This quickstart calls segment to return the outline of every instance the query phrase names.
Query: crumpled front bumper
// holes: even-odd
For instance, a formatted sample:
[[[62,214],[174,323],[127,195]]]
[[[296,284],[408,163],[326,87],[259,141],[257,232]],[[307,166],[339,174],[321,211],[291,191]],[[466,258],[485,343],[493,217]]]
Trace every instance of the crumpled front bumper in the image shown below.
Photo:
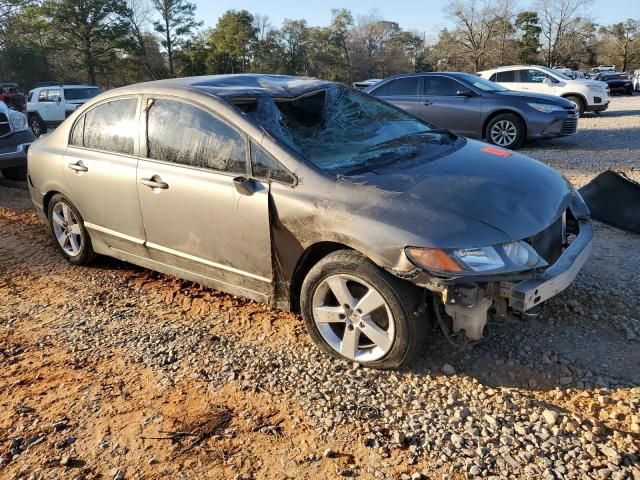
[[[465,276],[442,277],[416,268],[401,277],[431,291],[441,293],[445,304],[460,304],[468,306],[475,306],[484,295],[495,295],[508,301],[508,306],[517,311],[527,311],[566,289],[574,280],[588,258],[592,249],[593,231],[588,208],[579,193],[575,192],[568,209],[577,224],[578,230],[574,239],[553,264],[543,269],[537,269],[520,272]]]
[[[510,291],[509,306],[518,311],[526,311],[565,290],[574,280],[591,253],[593,238],[593,228],[588,215],[577,216],[581,214],[572,210],[579,224],[579,233],[555,263],[548,268],[537,278],[523,281],[511,287]]]

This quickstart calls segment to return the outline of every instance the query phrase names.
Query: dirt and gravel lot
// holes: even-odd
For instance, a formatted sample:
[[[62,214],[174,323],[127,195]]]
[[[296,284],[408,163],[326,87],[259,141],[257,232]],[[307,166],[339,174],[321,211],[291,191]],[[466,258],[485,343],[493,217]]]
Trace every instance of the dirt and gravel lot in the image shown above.
[[[326,357],[310,344],[299,317],[113,260],[101,259],[93,268],[76,268],[62,261],[33,211],[24,185],[0,180],[0,478],[46,479],[212,478],[267,479],[356,477],[366,479],[468,478],[549,478],[640,479],[640,237],[597,224],[593,257],[570,289],[520,321],[489,325],[485,342],[455,350],[433,329],[423,353],[410,369],[394,372],[372,371]],[[578,136],[528,146],[525,153],[551,164],[580,186],[611,164],[637,178],[640,168],[640,97],[614,98],[610,112],[582,119]]]

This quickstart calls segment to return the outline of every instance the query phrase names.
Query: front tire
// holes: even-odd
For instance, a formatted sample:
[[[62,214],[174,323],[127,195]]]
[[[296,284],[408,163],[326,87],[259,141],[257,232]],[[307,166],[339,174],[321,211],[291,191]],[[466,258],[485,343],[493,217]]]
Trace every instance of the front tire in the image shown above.
[[[585,102],[579,97],[570,95],[565,98],[575,104],[577,110],[580,117],[582,117],[585,112],[586,108]]]
[[[337,358],[362,364],[368,367],[383,369],[396,368],[408,364],[420,350],[426,337],[427,320],[419,307],[423,303],[420,289],[393,276],[356,251],[341,250],[330,254],[318,262],[310,271],[304,279],[301,292],[301,309],[306,328],[314,341],[324,351]]]
[[[486,138],[488,142],[501,147],[509,149],[515,149],[519,148],[524,144],[526,137],[526,128],[524,123],[521,118],[514,114],[505,113],[498,115],[491,120],[487,126],[486,133]]]
[[[75,265],[86,265],[92,263],[95,258],[95,254],[92,248],[90,238],[84,226],[83,220],[80,214],[73,204],[65,197],[60,194],[56,194],[51,199],[48,206],[48,215],[50,230],[52,234],[55,245],[66,260]]]

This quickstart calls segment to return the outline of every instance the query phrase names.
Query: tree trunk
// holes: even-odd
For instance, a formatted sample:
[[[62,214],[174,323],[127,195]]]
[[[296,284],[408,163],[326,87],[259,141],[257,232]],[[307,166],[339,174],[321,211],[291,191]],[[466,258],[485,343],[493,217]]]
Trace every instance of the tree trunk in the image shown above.
[[[172,78],[174,74],[173,54],[172,41],[169,28],[169,18],[165,17],[166,40],[168,57],[169,65],[169,73]]]

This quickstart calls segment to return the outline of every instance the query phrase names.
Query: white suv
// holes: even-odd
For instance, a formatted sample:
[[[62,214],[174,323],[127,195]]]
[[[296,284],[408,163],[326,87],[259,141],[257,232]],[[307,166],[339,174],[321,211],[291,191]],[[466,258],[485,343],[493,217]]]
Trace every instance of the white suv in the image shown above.
[[[559,71],[543,66],[521,65],[519,66],[507,66],[479,72],[479,75],[512,90],[555,95],[563,97],[573,102],[581,115],[585,112],[600,112],[606,110],[609,104],[609,89],[606,83],[587,79],[573,79]]]
[[[96,86],[82,85],[47,84],[33,89],[29,93],[27,101],[27,118],[32,132],[36,136],[46,133],[48,128],[55,128],[77,109],[76,108],[100,93],[100,89]]]

